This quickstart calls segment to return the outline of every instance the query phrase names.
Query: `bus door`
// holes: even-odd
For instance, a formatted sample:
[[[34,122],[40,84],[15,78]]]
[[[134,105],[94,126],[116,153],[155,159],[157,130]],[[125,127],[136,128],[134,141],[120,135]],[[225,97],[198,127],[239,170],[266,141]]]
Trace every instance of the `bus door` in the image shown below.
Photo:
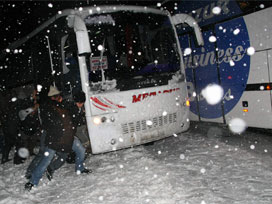
[[[207,31],[203,32],[203,37],[205,44],[203,47],[196,47],[193,41],[192,43],[193,47],[193,65],[195,68],[195,78],[196,92],[198,99],[199,116],[201,121],[217,122],[223,122],[222,111],[222,106],[221,102],[214,104],[209,104],[203,96],[202,92],[207,86],[216,84],[217,85],[221,85],[218,76],[218,72],[216,60],[216,42],[215,37],[212,30]]]
[[[208,85],[215,84],[220,85],[218,74],[218,70],[216,60],[216,41],[212,40],[213,37],[215,37],[212,30],[207,31],[203,32],[204,46],[202,47],[197,46],[192,38],[189,39],[192,48],[192,52],[189,56],[185,56],[186,72],[187,78],[190,83],[189,86],[194,85],[195,88],[189,88],[189,90],[195,90],[196,97],[191,97],[191,114],[190,119],[195,121],[197,115],[199,116],[199,120],[203,121],[216,122],[223,122],[222,111],[222,103],[213,104],[209,104],[205,99],[202,94],[202,90],[206,88]]]
[[[179,40],[184,58],[185,69],[187,85],[188,95],[190,102],[190,120],[197,121],[199,121],[199,116],[198,101],[198,97],[196,97],[195,82],[195,78],[194,80],[195,74],[194,75],[195,70],[192,66],[192,56],[190,55],[191,51],[191,45],[189,33],[185,35],[179,35]]]
[[[227,124],[231,118],[227,114],[232,110],[237,111],[235,106],[238,102],[242,104],[243,103],[239,101],[246,87],[248,76],[250,62],[249,61],[249,56],[245,53],[247,48],[250,46],[248,41],[247,30],[244,23],[240,23],[244,20],[241,18],[233,19],[233,20],[218,24],[215,27],[215,31],[217,38],[217,49],[218,47],[217,55],[218,59],[217,63],[219,68],[219,73],[220,77],[221,85],[224,91],[224,96],[223,100],[224,108],[224,114],[228,116],[226,116],[226,120]],[[242,110],[238,111],[241,114],[243,114]]]

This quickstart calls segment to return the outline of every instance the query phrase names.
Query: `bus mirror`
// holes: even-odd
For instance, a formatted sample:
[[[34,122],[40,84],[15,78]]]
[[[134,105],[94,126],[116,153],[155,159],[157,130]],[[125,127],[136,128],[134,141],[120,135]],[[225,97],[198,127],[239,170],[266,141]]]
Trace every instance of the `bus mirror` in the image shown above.
[[[77,43],[78,47],[79,55],[82,54],[86,53],[90,53],[91,51],[89,42],[89,38],[87,32],[83,31],[77,31],[76,34]]]
[[[82,54],[86,53],[90,53],[91,51],[89,38],[86,26],[84,22],[79,16],[75,15],[71,15],[67,17],[67,23],[69,27],[74,28],[76,35],[77,42],[79,55]]]
[[[175,26],[178,25],[182,23],[186,23],[187,24],[194,29],[194,32],[199,46],[203,46],[204,45],[204,41],[202,35],[201,30],[198,24],[193,17],[192,17],[187,14],[177,14],[173,16],[172,15],[173,22]]]

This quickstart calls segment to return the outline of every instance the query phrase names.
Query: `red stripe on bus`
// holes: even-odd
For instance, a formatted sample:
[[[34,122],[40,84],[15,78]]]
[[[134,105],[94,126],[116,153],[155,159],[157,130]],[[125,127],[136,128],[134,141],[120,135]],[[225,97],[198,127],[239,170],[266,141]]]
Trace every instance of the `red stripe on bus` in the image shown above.
[[[108,108],[112,108],[112,107],[105,104],[101,102],[98,98],[94,97],[91,97],[92,100],[96,103],[104,107]]]
[[[119,108],[126,108],[126,107],[121,105],[115,104],[106,98],[104,98],[106,101],[113,105],[118,107]]]
[[[104,111],[105,111],[107,110],[98,106],[93,103],[93,104],[95,107]]]

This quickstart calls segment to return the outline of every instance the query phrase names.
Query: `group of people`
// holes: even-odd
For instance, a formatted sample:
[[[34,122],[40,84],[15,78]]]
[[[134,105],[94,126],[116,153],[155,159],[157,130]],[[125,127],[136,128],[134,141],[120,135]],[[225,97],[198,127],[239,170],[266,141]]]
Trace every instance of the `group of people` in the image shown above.
[[[24,163],[25,158],[19,156],[19,150],[23,147],[27,147],[31,154],[33,154],[33,150],[35,145],[36,140],[33,138],[37,136],[36,133],[38,134],[37,128],[39,128],[39,122],[33,109],[27,107],[31,107],[36,108],[33,104],[33,100],[26,98],[20,97],[20,94],[17,95],[15,91],[8,91],[4,94],[1,93],[0,118],[2,134],[2,157],[1,162],[2,164],[10,161],[9,156],[11,150],[15,145],[16,150],[13,161],[14,161],[14,164],[19,164]],[[25,120],[26,115],[22,115],[20,110],[24,110],[25,108],[28,113],[27,120]],[[32,128],[21,128],[27,126]]]
[[[63,99],[60,91],[54,86],[50,86],[47,96],[47,100],[39,101],[39,102],[34,98],[33,106],[20,111],[18,114],[21,122],[25,121],[27,117],[37,114],[37,118],[39,123],[39,131],[34,131],[40,133],[40,146],[39,151],[31,162],[26,171],[25,177],[29,180],[25,185],[25,189],[29,191],[35,186],[37,186],[44,173],[50,181],[51,180],[54,172],[62,166],[71,152],[75,152],[75,172],[78,174],[87,174],[91,172],[91,170],[85,168],[84,163],[86,150],[79,139],[76,136],[77,127],[83,123],[84,119],[84,112],[82,108],[86,99],[84,91],[78,91],[73,94],[73,101]],[[2,163],[9,161],[8,156],[10,149],[5,148],[5,142],[4,144],[4,152],[7,151],[2,156]],[[17,111],[13,113],[19,112]]]

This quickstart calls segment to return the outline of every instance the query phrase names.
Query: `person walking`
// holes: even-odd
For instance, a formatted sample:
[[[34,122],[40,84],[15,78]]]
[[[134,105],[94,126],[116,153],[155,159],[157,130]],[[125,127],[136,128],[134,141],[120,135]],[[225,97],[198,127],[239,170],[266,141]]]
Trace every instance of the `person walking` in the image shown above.
[[[34,185],[37,186],[45,171],[57,152],[62,153],[69,153],[72,151],[72,147],[74,139],[74,134],[72,118],[67,108],[64,103],[62,103],[63,97],[62,99],[61,93],[56,87],[50,85],[48,96],[51,99],[47,101],[49,102],[40,104],[40,114],[42,122],[42,127],[46,132],[45,143],[45,147],[43,156],[41,160],[38,164],[33,171],[29,180],[25,185],[26,190],[30,191]],[[81,173],[85,173],[84,168],[83,160],[76,170]]]

